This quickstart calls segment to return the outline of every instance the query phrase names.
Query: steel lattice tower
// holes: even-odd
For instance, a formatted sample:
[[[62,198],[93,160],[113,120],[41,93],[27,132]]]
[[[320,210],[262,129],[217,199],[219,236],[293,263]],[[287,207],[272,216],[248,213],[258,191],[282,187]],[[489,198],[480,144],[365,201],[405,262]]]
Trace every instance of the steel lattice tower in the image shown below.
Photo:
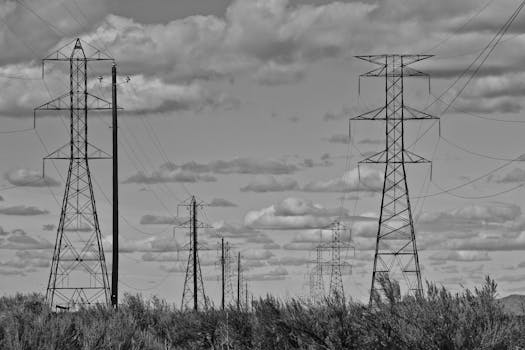
[[[69,62],[70,82],[70,91],[59,97],[36,108],[35,111],[49,111],[68,110],[70,119],[70,139],[68,143],[45,157],[44,160],[55,159],[69,160],[69,165],[67,178],[46,294],[46,300],[53,309],[74,309],[95,304],[110,304],[110,288],[95,201],[89,165],[90,159],[112,159],[109,155],[88,142],[88,110],[112,110],[112,104],[88,92],[87,84],[88,78],[88,61],[115,61],[88,44],[89,48],[95,50],[94,54],[87,56],[80,40],[77,39],[43,59],[43,66],[46,61]],[[74,44],[71,54],[63,53]]]
[[[323,249],[317,245],[316,249],[316,258],[314,267],[310,271],[309,277],[310,297],[313,302],[317,303],[321,302],[325,294],[323,272],[323,256],[322,258]]]
[[[222,291],[221,300],[221,308],[224,310],[226,306],[231,304],[235,299],[234,291],[233,286],[234,273],[233,268],[233,259],[231,255],[231,248],[229,242],[225,242],[223,237],[221,239],[221,254],[220,258],[221,274],[221,287]]]
[[[198,236],[198,228],[202,228],[207,227],[197,220],[198,208],[203,206],[203,204],[197,202],[194,196],[192,196],[189,203],[180,205],[186,207],[190,213],[190,219],[179,227],[185,227],[190,229],[190,233],[189,252],[183,291],[181,308],[184,309],[192,308],[196,311],[200,308],[207,308],[208,304],[207,298],[205,294],[201,268],[198,253],[199,249]]]
[[[428,75],[412,68],[408,65],[433,57],[430,55],[374,55],[370,56],[356,56],[360,59],[380,66],[364,74],[359,77],[385,77],[385,105],[350,120],[368,120],[385,121],[386,149],[363,160],[358,164],[385,163],[383,191],[376,244],[370,294],[370,304],[383,293],[380,280],[385,277],[395,280],[404,280],[409,293],[420,295],[423,290],[412,214],[408,190],[405,163],[429,163],[431,162],[405,149],[405,120],[429,120],[438,118],[408,106],[404,102],[404,77],[428,77]]]
[[[324,287],[325,275],[329,269],[330,274],[328,295],[333,298],[344,300],[345,296],[342,276],[346,273],[346,270],[351,271],[351,265],[341,255],[341,251],[347,251],[354,248],[350,235],[345,240],[345,233],[349,232],[345,225],[337,221],[330,226],[331,234],[331,240],[328,242],[320,243],[316,248],[316,258],[315,265],[311,272],[310,279],[311,296],[314,302],[321,302],[325,296],[325,291]],[[322,254],[329,251],[330,257],[326,259]]]
[[[224,260],[225,266],[225,296],[228,305],[234,302],[235,298],[234,288],[233,283],[235,277],[234,266],[234,260],[231,254],[231,248],[229,243],[227,241],[225,249],[225,262]]]

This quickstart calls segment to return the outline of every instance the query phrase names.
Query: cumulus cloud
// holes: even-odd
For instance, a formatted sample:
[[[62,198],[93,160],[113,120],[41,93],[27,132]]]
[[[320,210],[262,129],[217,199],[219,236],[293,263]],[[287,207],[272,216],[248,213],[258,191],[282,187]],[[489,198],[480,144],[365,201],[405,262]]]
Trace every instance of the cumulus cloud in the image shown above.
[[[358,23],[373,6],[359,3],[334,3],[321,6],[292,6],[285,0],[277,1],[235,1],[228,7],[225,18],[218,18],[214,16],[193,16],[163,24],[142,24],[126,18],[110,15],[106,19],[93,33],[88,33],[84,37],[89,40],[97,39],[112,50],[113,54],[125,71],[143,71],[147,74],[158,72],[169,79],[187,80],[196,79],[210,79],[230,76],[237,73],[256,72],[253,78],[264,84],[277,84],[293,82],[301,79],[302,67],[304,63],[328,57],[333,57],[345,50],[353,37],[349,33],[360,28]]]
[[[271,86],[296,83],[302,80],[305,76],[305,66],[301,64],[283,64],[273,61],[269,61],[259,68],[254,77],[259,84]]]
[[[262,176],[264,175],[259,175],[254,178],[248,185],[241,187],[241,192],[256,192],[260,193],[269,192],[273,192],[292,191],[300,189],[297,181],[289,177],[277,177],[270,175]]]
[[[365,167],[361,167],[360,169],[356,168],[353,169],[344,174],[341,178],[326,180],[313,181],[306,184],[301,188],[302,191],[309,192],[352,192],[363,191],[376,192],[382,190],[383,182],[383,174],[377,170]]]
[[[419,218],[418,222],[422,229],[429,231],[445,231],[454,229],[463,231],[468,230],[475,230],[492,225],[502,226],[502,224],[516,220],[521,214],[521,209],[518,205],[510,203],[494,202],[488,202],[486,203],[479,203],[466,206],[448,211],[430,213],[430,212],[423,213]]]
[[[248,212],[245,216],[245,225],[249,227],[253,227],[265,229],[297,229],[318,228],[327,226],[333,222],[333,218],[341,214],[340,208],[327,208],[308,200],[293,198],[287,198],[280,202],[269,207],[258,210]]]
[[[288,275],[288,271],[285,267],[279,266],[267,272],[260,273],[256,273],[247,275],[247,279],[251,281],[261,281],[280,280],[284,280]]]
[[[335,134],[327,138],[323,139],[327,141],[330,143],[349,144],[350,142],[350,140],[349,135],[345,134]]]
[[[323,116],[323,120],[326,121],[336,121],[347,120],[351,117],[357,114],[357,111],[352,108],[347,107],[343,106],[340,111],[334,112],[326,112]]]
[[[214,176],[207,174],[199,174],[189,171],[180,169],[170,163],[166,163],[161,165],[159,170],[152,171],[151,173],[145,173],[140,171],[127,178],[123,183],[127,184],[129,183],[146,184],[169,183],[185,183],[208,182],[213,182],[217,180]]]
[[[47,210],[38,208],[34,206],[16,205],[18,206],[12,206],[0,208],[0,214],[14,216],[32,216],[48,214],[50,212]]]
[[[21,168],[23,169],[18,169],[12,170],[4,174],[4,179],[8,181],[12,185],[24,187],[47,187],[45,186],[54,187],[59,186],[60,182],[52,178],[47,176],[43,177],[41,173],[37,171]]]
[[[175,217],[163,216],[148,214],[141,216],[140,223],[142,225],[178,225],[182,223],[183,221],[179,218]]]
[[[263,249],[249,249],[241,251],[241,259],[254,260],[266,260],[274,256],[274,255],[271,251]]]
[[[487,261],[492,260],[486,251],[454,251],[448,252],[444,251],[440,251],[428,257],[429,260],[440,261],[468,262]]]
[[[267,249],[266,247],[270,246],[275,244],[275,243],[267,234],[263,233],[254,233],[247,237],[246,236],[245,242],[248,243],[259,244],[263,244],[265,249]],[[278,249],[279,246],[277,244],[277,248],[270,248],[273,249]]]
[[[54,231],[56,229],[56,225],[52,224],[44,224],[42,228],[43,231]]]
[[[513,237],[510,237],[499,234],[480,234],[470,238],[464,239],[450,239],[442,243],[441,246],[443,249],[464,250],[471,250],[478,251],[476,250],[493,251],[517,251],[525,249],[525,232],[522,232]]]
[[[207,205],[211,207],[236,207],[238,206],[234,203],[228,200],[221,198],[213,198]]]
[[[212,174],[289,174],[299,170],[298,166],[294,164],[289,164],[281,160],[265,159],[264,160],[248,158],[236,158],[228,161],[221,160],[205,163],[190,162],[179,165],[172,163],[165,163],[161,165],[159,169],[149,173],[139,172],[126,179],[123,183],[157,184],[155,183],[178,182],[194,183],[197,182],[213,182],[217,180]]]
[[[183,249],[174,237],[166,236],[158,236],[156,237],[151,237],[144,239],[135,240],[125,239],[119,236],[119,251],[123,253],[128,253],[141,252],[145,253],[150,252],[162,253],[167,252],[178,252]],[[112,245],[112,236],[108,236],[103,238],[104,249],[111,249]]]
[[[284,257],[274,257],[268,260],[268,264],[270,265],[285,266],[303,266],[313,262],[312,260],[306,257],[300,257],[286,256]]]
[[[223,93],[211,91],[196,82],[181,84],[168,83],[157,77],[146,77],[142,75],[133,75],[127,84],[120,85],[119,90],[119,104],[126,106],[126,110],[133,113],[154,112],[179,111],[190,110],[199,111],[205,108],[210,108],[212,109],[220,107],[227,109],[235,108],[239,103],[236,99]]]
[[[497,183],[510,183],[521,182],[525,181],[525,170],[524,170],[520,168],[515,168],[504,174],[500,175],[491,175],[487,177],[487,181]]]
[[[19,229],[15,229],[9,233],[6,237],[0,244],[0,249],[28,250],[41,249],[50,249],[54,246],[46,239],[29,235],[23,230]]]
[[[366,145],[384,145],[386,140],[380,139],[365,138],[358,141],[359,144]]]
[[[213,224],[211,228],[207,230],[208,236],[219,236],[227,238],[251,238],[257,236],[260,232],[250,227],[243,225],[239,224],[235,224],[224,221],[220,221]]]

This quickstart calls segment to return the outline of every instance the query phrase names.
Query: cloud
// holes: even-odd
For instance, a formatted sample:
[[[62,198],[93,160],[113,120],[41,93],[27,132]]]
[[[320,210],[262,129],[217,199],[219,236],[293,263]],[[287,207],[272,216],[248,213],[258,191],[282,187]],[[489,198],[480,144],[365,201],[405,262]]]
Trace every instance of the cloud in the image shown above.
[[[519,113],[522,109],[521,103],[515,99],[506,97],[500,98],[486,99],[482,98],[471,99],[463,98],[459,98],[455,104],[454,109],[459,112],[468,113],[486,114],[503,113]]]
[[[298,257],[286,256],[284,257],[274,257],[268,260],[268,264],[270,265],[287,266],[303,266],[309,264],[307,263],[312,263],[312,260],[306,257]]]
[[[249,227],[253,227],[265,229],[297,229],[318,228],[327,226],[333,222],[333,218],[341,214],[341,210],[337,208],[326,208],[318,204],[315,204],[311,201],[294,198],[287,198],[280,202],[269,207],[258,210],[248,212],[245,216],[245,225]]]
[[[249,184],[239,189],[243,192],[255,192],[259,193],[270,192],[276,192],[291,191],[298,190],[299,186],[296,180],[288,177],[281,178],[277,178],[271,175],[259,175],[254,178]]]
[[[68,10],[80,16],[78,8],[69,4],[65,6],[63,2],[58,0],[32,0],[23,5],[15,1],[2,2],[0,9],[0,15],[5,26],[3,37],[0,43],[0,64],[14,63],[26,60],[34,59],[34,52],[45,52],[54,45],[64,36],[73,36],[79,33],[89,31],[107,15],[107,5],[105,0],[77,0],[78,7],[82,9],[82,21],[75,20],[67,11]],[[52,24],[60,34],[43,22],[41,17]],[[21,35],[25,44],[20,46],[20,42],[14,39]],[[35,9],[41,19],[36,16],[28,8]],[[28,50],[29,46],[33,50]]]
[[[240,252],[241,254],[241,261],[242,259],[251,260],[266,260],[274,256],[274,255],[271,251],[263,249],[248,249]]]
[[[296,82],[302,78],[302,68],[305,63],[339,55],[349,47],[350,42],[355,41],[355,35],[349,35],[360,29],[363,17],[374,6],[357,3],[334,3],[321,6],[291,6],[287,0],[273,1],[233,1],[228,8],[224,19],[213,16],[193,16],[163,24],[142,24],[126,18],[111,15],[94,31],[83,36],[89,41],[97,39],[105,46],[110,47],[122,70],[128,72],[143,72],[147,74],[157,74],[171,80],[206,80],[229,77],[235,74],[251,73],[257,82],[271,85]]]
[[[223,93],[208,90],[200,84],[195,82],[178,84],[174,83],[169,83],[158,77],[146,77],[141,74],[131,76],[128,83],[119,86],[119,104],[125,106],[126,110],[134,113],[180,111],[188,111],[186,110],[200,111],[206,108],[216,109],[220,107],[226,109],[236,108],[239,102],[235,99]]]
[[[385,144],[385,140],[381,139],[377,139],[365,138],[361,140],[357,143],[364,145],[383,145]]]
[[[43,224],[42,230],[45,231],[54,231],[56,229],[56,225],[52,224],[45,224],[44,226]]]
[[[41,173],[37,171],[26,169],[16,169],[8,172],[4,174],[4,178],[11,184],[16,186],[27,187],[47,187],[45,186],[54,187],[59,186],[60,182],[50,177],[43,177]]]
[[[491,175],[487,177],[487,181],[497,183],[512,183],[521,182],[525,181],[525,170],[524,170],[520,168],[515,168],[505,174],[499,176],[497,175]]]
[[[236,207],[238,206],[234,203],[228,200],[221,198],[213,198],[207,205],[211,207]]]
[[[13,216],[31,216],[48,214],[50,212],[47,210],[38,208],[34,206],[16,205],[18,206],[13,206],[0,208],[0,214],[8,215]]]
[[[492,260],[486,251],[454,251],[450,252],[442,251],[434,254],[428,257],[429,260],[440,261],[470,262],[489,261]]]
[[[181,219],[180,218],[164,216],[160,216],[156,215],[146,214],[141,217],[140,222],[141,225],[178,225],[182,223]]]
[[[161,254],[157,253],[147,252],[142,255],[142,260],[146,261],[147,262],[176,262],[174,261],[182,262],[186,262],[187,258],[187,254],[184,254],[184,252],[168,253],[163,253]]]
[[[301,64],[283,64],[273,61],[269,61],[259,68],[254,77],[257,82],[262,85],[272,86],[297,83],[304,79],[305,75],[305,66]]]
[[[365,191],[374,192],[381,191],[383,186],[383,174],[376,170],[362,166],[360,169],[356,168],[353,169],[344,174],[341,178],[326,180],[313,181],[306,184],[301,188],[302,191],[309,192],[350,192]]]
[[[319,166],[320,167],[328,167],[333,165],[334,164],[331,159],[331,157],[329,153],[324,153],[320,158],[319,162],[312,160],[314,159],[308,158],[304,159],[302,163],[300,165],[306,168],[311,168]]]
[[[139,172],[126,179],[123,183],[144,183],[151,184],[171,182],[184,182],[188,183],[203,182],[213,182],[217,180],[212,174],[272,174],[276,175],[292,173],[300,169],[294,164],[288,164],[280,160],[267,159],[263,160],[248,158],[236,158],[228,161],[221,160],[215,161],[205,164],[204,163],[190,162],[179,165],[172,163],[165,163],[161,165],[159,169],[147,174],[143,172]]]
[[[517,204],[498,202],[489,202],[485,203],[479,203],[466,206],[448,211],[430,213],[430,212],[423,213],[418,219],[418,223],[424,231],[441,231],[454,230],[467,231],[478,230],[481,228],[495,225],[500,226],[505,223],[511,222],[517,219],[521,214],[521,209]]]
[[[143,184],[173,183],[185,183],[208,182],[213,182],[217,180],[215,177],[207,174],[197,174],[190,171],[172,168],[169,163],[161,165],[160,169],[149,173],[145,173],[140,171],[132,175],[122,182],[126,184],[132,183]]]
[[[225,238],[249,238],[257,236],[260,232],[253,228],[242,225],[235,224],[224,221],[220,221],[215,223],[214,223],[212,228],[207,230],[208,236],[216,236],[218,235]]]
[[[12,260],[4,261],[0,261],[0,267],[6,267],[21,270],[41,268],[46,268],[50,266],[52,254],[52,250],[18,250],[15,254],[16,259]]]
[[[345,134],[335,134],[328,138],[324,138],[324,140],[328,141],[330,143],[349,144],[350,142],[350,140],[349,135]]]
[[[178,252],[182,250],[181,246],[174,237],[168,236],[163,236],[151,237],[146,239],[132,240],[123,238],[119,236],[119,251],[122,253],[128,253],[141,252],[145,253],[150,252],[162,253],[167,252]],[[112,236],[107,236],[103,238],[104,248],[110,250],[112,246]]]
[[[491,235],[481,234],[471,238],[463,239],[449,239],[446,241],[441,243],[440,247],[444,249],[463,250],[471,250],[478,251],[476,250],[493,251],[514,251],[525,250],[525,232],[521,232],[514,237],[508,237],[498,234]]]
[[[19,229],[15,229],[8,234],[5,239],[0,245],[0,249],[28,250],[48,249],[52,249],[53,245],[47,240],[43,238],[37,237],[33,237],[29,235],[23,230]]]
[[[349,118],[353,116],[358,112],[351,108],[345,106],[343,107],[342,107],[340,111],[336,112],[326,112],[323,117],[324,122],[325,121],[334,121],[349,120]]]
[[[262,281],[279,280],[283,280],[288,276],[288,272],[286,268],[279,266],[267,272],[247,275],[247,279],[251,281]]]
[[[276,243],[266,234],[264,233],[254,233],[247,237],[246,236],[245,242],[248,243],[259,244],[263,244],[265,247]]]
[[[313,251],[318,243],[310,242],[290,242],[285,244],[281,248],[285,250],[300,251]]]

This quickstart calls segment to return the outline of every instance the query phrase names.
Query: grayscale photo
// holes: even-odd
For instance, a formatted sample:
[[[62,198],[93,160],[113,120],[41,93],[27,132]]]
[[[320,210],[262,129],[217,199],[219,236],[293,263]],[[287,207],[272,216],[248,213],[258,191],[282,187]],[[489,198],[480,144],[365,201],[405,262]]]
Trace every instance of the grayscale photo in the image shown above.
[[[470,349],[525,350],[525,9],[523,0],[0,0],[0,350],[175,350],[198,349],[223,350]]]

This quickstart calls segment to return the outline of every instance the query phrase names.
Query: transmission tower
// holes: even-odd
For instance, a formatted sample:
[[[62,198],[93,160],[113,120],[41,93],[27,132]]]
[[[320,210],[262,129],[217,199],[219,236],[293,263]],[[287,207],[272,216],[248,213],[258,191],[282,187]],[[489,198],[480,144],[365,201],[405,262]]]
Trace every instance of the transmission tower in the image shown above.
[[[222,297],[221,304],[223,311],[226,305],[228,305],[234,301],[235,299],[233,284],[234,275],[233,266],[234,263],[231,254],[231,250],[229,242],[224,242],[224,238],[221,238],[221,281]]]
[[[112,110],[112,104],[88,92],[88,63],[98,61],[110,61],[114,63],[114,60],[89,44],[85,44],[88,51],[95,51],[87,55],[80,39],[76,39],[42,60],[43,72],[45,62],[56,61],[69,62],[70,86],[68,92],[34,109],[36,121],[36,111],[69,111],[70,127],[70,141],[44,158],[44,160],[60,159],[69,160],[69,165],[67,178],[46,294],[46,300],[53,309],[66,310],[96,304],[110,304],[110,288],[92,184],[89,162],[92,159],[111,159],[111,156],[88,142],[88,111],[97,110]],[[72,47],[72,52],[64,53]]]
[[[419,296],[423,290],[414,228],[408,190],[405,163],[429,163],[431,162],[405,149],[405,120],[429,120],[438,118],[408,106],[404,102],[404,77],[428,77],[428,75],[408,66],[433,56],[429,55],[374,55],[372,56],[358,56],[356,58],[375,64],[380,67],[363,74],[359,77],[385,77],[386,100],[385,105],[350,120],[364,120],[385,121],[386,149],[359,162],[369,164],[380,163],[385,164],[382,198],[375,252],[370,295],[371,304],[384,293],[379,280],[388,277],[393,280],[404,280],[408,292]]]
[[[324,268],[323,257],[323,249],[318,245],[315,249],[316,253],[316,259],[314,262],[314,267],[310,270],[309,277],[309,281],[310,297],[312,301],[316,303],[320,303],[323,299],[325,295],[324,278],[323,272]]]
[[[190,232],[189,252],[186,271],[183,291],[181,309],[187,309],[192,307],[196,312],[199,308],[199,304],[201,308],[207,308],[208,302],[205,293],[199,257],[200,244],[198,242],[198,228],[203,228],[208,227],[203,223],[199,222],[198,217],[198,208],[201,208],[205,205],[202,203],[198,203],[193,195],[188,203],[182,204],[178,206],[186,207],[190,214],[187,222],[180,225],[180,227],[189,228]]]
[[[311,271],[310,278],[311,297],[314,302],[321,302],[325,296],[325,280],[328,270],[330,274],[328,295],[333,298],[344,300],[345,296],[342,275],[351,272],[351,266],[346,260],[347,254],[340,255],[354,248],[349,231],[343,223],[336,221],[330,226],[331,234],[331,240],[328,242],[322,242],[316,246],[316,256],[315,265]],[[325,257],[325,252],[329,253],[329,257]]]

